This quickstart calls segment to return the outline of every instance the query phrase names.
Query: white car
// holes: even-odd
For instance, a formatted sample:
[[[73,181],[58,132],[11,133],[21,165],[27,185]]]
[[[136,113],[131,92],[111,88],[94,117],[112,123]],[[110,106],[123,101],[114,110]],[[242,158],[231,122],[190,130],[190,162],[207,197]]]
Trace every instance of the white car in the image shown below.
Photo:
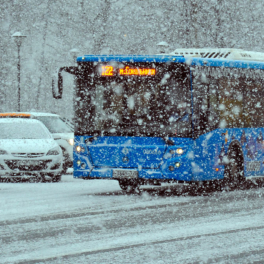
[[[74,126],[70,122],[70,121],[66,119],[62,119],[59,115],[50,113],[29,112],[25,112],[21,113],[15,112],[17,113],[1,113],[5,117],[31,118],[36,119],[42,122],[48,129],[61,148],[63,153],[63,174],[67,173],[68,168],[73,168],[73,155],[74,133]]]
[[[0,118],[0,180],[7,179],[15,180],[28,179],[36,181],[42,181],[51,180],[55,182],[60,181],[62,172],[63,155],[61,149],[53,137],[44,124],[37,120],[20,118]]]

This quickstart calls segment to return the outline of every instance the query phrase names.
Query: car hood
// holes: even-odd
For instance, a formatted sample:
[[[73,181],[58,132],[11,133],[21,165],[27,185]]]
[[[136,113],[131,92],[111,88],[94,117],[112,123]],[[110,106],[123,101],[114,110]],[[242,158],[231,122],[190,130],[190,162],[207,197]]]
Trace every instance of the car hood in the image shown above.
[[[51,149],[58,146],[58,144],[52,139],[0,139],[0,149],[3,150],[7,151],[9,153],[46,153]]]
[[[74,133],[52,133],[52,136],[55,138],[59,138],[67,140],[72,139],[74,139]]]

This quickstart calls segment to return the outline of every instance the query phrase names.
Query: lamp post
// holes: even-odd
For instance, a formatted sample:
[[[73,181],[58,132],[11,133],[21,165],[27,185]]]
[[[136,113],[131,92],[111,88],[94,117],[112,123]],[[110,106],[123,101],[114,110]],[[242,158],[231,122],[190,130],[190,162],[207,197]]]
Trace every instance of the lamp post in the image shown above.
[[[168,49],[169,45],[167,42],[163,41],[161,43],[160,41],[157,45],[159,48],[159,52],[162,53],[166,53]]]
[[[23,41],[26,37],[26,36],[21,34],[21,32],[17,32],[12,35],[12,36],[14,39],[17,45],[18,49],[18,62],[17,66],[18,72],[17,76],[18,80],[18,112],[20,112],[20,47]]]

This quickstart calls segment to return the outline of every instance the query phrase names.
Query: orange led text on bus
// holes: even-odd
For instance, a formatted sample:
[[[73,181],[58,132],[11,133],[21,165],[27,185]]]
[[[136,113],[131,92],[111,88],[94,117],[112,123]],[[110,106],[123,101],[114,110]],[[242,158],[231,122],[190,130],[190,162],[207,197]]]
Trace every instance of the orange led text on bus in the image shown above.
[[[119,69],[119,75],[154,75],[156,74],[156,70],[152,68],[141,68],[143,69],[137,68],[129,68],[128,66],[126,67],[124,68],[126,69]]]
[[[142,75],[140,76],[155,75],[156,73],[156,69],[152,68],[129,68],[129,66],[127,66],[123,69],[119,69],[119,75]],[[106,66],[101,66],[101,75],[104,76],[113,76],[114,74],[114,70],[113,66],[105,65]]]
[[[113,76],[113,66],[107,66],[109,65],[105,66],[101,66],[102,74],[100,75],[105,76]]]

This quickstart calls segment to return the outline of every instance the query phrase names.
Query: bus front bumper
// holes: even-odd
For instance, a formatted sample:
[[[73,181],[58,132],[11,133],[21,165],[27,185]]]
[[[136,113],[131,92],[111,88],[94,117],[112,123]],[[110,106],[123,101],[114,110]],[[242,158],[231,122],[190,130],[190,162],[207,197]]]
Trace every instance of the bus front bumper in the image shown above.
[[[115,180],[122,179],[124,174],[124,178],[129,177],[131,177],[131,173],[129,172],[134,172],[132,178],[133,177],[140,179],[153,180],[151,179],[162,180],[168,180],[187,181],[191,181],[192,179],[192,174],[190,170],[174,170],[173,172],[167,171],[163,172],[159,169],[143,169],[139,170],[134,168],[129,169],[115,168],[95,168],[90,171],[91,170],[74,170],[73,174],[75,178],[90,179],[113,179]],[[121,174],[117,174],[113,171],[120,171],[125,172]]]

